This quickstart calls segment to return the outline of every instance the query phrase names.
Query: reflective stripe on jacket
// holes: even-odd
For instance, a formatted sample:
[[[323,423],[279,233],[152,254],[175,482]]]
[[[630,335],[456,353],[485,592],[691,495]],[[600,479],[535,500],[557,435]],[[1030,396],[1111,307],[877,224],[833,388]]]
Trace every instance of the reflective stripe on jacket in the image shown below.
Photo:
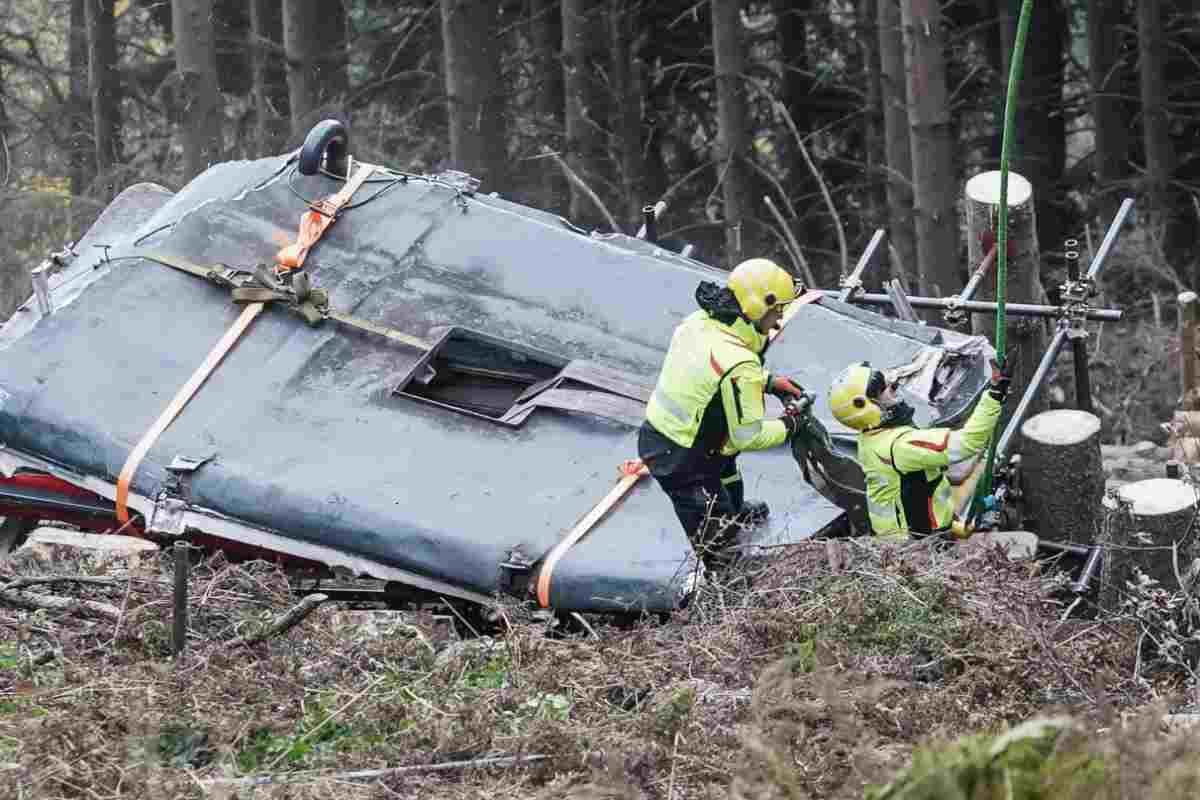
[[[719,451],[725,454],[770,448],[786,441],[786,426],[780,420],[764,420],[764,395],[768,377],[762,366],[761,354],[768,340],[752,324],[740,319],[729,325],[719,322],[702,310],[690,315],[676,328],[655,389],[647,406],[647,421],[658,431],[680,447]],[[723,417],[724,425],[714,424]]]
[[[946,469],[950,464],[971,459],[986,448],[1000,416],[1001,404],[986,392],[963,427],[957,430],[948,428],[921,429],[910,426],[876,428],[859,434],[858,457],[866,478],[868,513],[875,536],[903,538],[910,532],[927,533],[949,527],[953,521],[952,487],[946,476]]]

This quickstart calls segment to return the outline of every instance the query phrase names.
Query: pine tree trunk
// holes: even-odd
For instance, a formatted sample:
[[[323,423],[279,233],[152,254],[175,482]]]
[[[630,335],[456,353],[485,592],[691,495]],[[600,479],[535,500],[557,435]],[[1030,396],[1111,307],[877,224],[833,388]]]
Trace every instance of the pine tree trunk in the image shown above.
[[[644,170],[642,155],[641,117],[642,95],[642,64],[638,54],[636,38],[641,28],[637,5],[627,0],[611,0],[609,13],[613,88],[616,99],[613,121],[618,170],[622,197],[614,213],[627,230],[636,230],[640,222],[640,210],[645,204],[642,181]]]
[[[259,155],[279,153],[285,149],[290,127],[290,118],[286,63],[284,56],[282,0],[251,0],[252,62],[256,125],[255,132]]]
[[[563,64],[564,68],[566,159],[570,167],[603,199],[611,195],[607,179],[611,171],[607,167],[608,156],[603,135],[609,126],[608,110],[599,76],[599,67],[607,62],[606,45],[606,32],[600,12],[607,10],[586,0],[562,0]],[[579,187],[572,184],[569,217],[580,224],[599,225],[603,219],[592,202]]]
[[[496,26],[498,5],[496,0],[441,0],[442,28],[446,90],[450,130],[451,159],[455,167],[470,173],[481,180],[489,191],[506,191],[506,145],[503,97]]]
[[[731,268],[744,258],[744,253],[754,251],[744,225],[750,210],[748,169],[745,163],[748,147],[748,120],[743,81],[743,49],[739,0],[712,0],[713,43],[717,96],[718,133],[716,151],[717,170],[723,179],[726,243],[725,263]]]
[[[92,143],[92,113],[89,92],[88,57],[88,38],[84,4],[86,0],[70,0],[70,12],[68,24],[68,88],[69,104],[68,131],[68,160],[70,172],[71,194],[83,195],[90,187],[95,178],[96,170],[95,150]]]
[[[535,94],[535,112],[541,134],[547,146],[557,152],[562,149],[564,140],[563,117],[565,104],[562,56],[563,42],[561,0],[531,0],[531,35],[536,61],[540,66],[537,77],[541,84]],[[568,185],[560,169],[544,160],[540,169],[541,178],[540,205],[544,209],[562,213],[567,212]]]
[[[346,46],[346,14],[343,0],[283,0],[283,33],[288,67],[287,78],[293,137],[302,137],[312,125],[329,116],[345,117],[343,106],[348,89]]]
[[[1145,480],[1124,485],[1117,490],[1116,498],[1104,498],[1105,519],[1099,543],[1105,547],[1100,586],[1100,607],[1108,612],[1116,612],[1129,592],[1127,584],[1135,580],[1134,568],[1158,581],[1161,587],[1173,592],[1180,590],[1175,568],[1177,557],[1180,576],[1184,575],[1197,555],[1197,497],[1195,487],[1184,481],[1163,478]],[[1178,556],[1171,554],[1174,546]]]
[[[905,286],[915,290],[919,285],[919,279],[914,224],[912,174],[912,156],[907,107],[907,89],[905,79],[905,62],[900,10],[896,0],[878,0],[878,33],[880,60],[880,88],[884,127],[887,171],[887,203],[889,210],[889,241],[894,252],[891,275],[901,279]]]
[[[866,147],[868,229],[886,225],[887,211],[886,187],[887,183],[885,141],[882,101],[881,53],[877,34],[877,0],[859,0],[858,40],[862,54],[865,90],[864,140]]]
[[[958,255],[955,177],[944,52],[945,45],[939,3],[935,0],[901,0],[902,26],[906,59],[907,90],[913,173],[916,244],[920,293],[929,296],[947,296],[958,290],[964,278]],[[937,315],[930,313],[926,319],[935,320]]]
[[[1020,476],[1025,515],[1041,539],[1090,545],[1096,541],[1100,525],[1101,503],[1105,490],[1100,443],[1101,422],[1089,412],[1073,409],[1056,409],[1032,416],[1021,426],[1022,454]]]
[[[180,81],[179,87],[182,115],[181,120],[184,145],[184,164],[185,180],[190,180],[222,157],[222,110],[218,91],[215,43],[213,23],[213,0],[172,0],[172,19],[175,36],[176,66]]]
[[[1067,24],[1064,10],[1059,2],[1035,2],[1024,55],[1010,167],[1030,179],[1033,187],[1039,238],[1044,253],[1063,251],[1064,223],[1062,209],[1058,202],[1058,184],[1065,169],[1066,145],[1065,115],[1062,111],[1063,97],[1064,55],[1067,45]],[[1013,29],[1006,39],[1005,53],[1011,53],[1021,2],[1012,0],[1007,18],[1013,22]],[[1002,131],[1003,118],[1001,102],[996,131]],[[1006,70],[1001,87],[1007,86],[1008,71]],[[1040,302],[1041,298],[1030,298],[1030,302]]]
[[[1092,95],[1091,108],[1095,133],[1094,165],[1097,205],[1095,211],[1104,226],[1114,217],[1122,197],[1122,184],[1128,177],[1129,122],[1125,101],[1121,98],[1125,68],[1121,66],[1120,45],[1122,34],[1119,27],[1123,20],[1124,0],[1093,0],[1088,5],[1088,24],[1089,70]]]
[[[1174,168],[1167,113],[1167,78],[1164,67],[1167,44],[1163,31],[1161,0],[1141,0],[1137,4],[1137,14],[1142,111],[1142,129],[1145,152],[1145,182],[1149,217],[1165,230],[1170,215],[1168,187]]]
[[[113,170],[122,158],[120,127],[121,84],[118,70],[115,34],[114,0],[87,0],[84,5],[87,31],[89,64],[89,84],[92,109],[93,135],[96,170],[103,187],[102,195],[110,200],[117,192]]]

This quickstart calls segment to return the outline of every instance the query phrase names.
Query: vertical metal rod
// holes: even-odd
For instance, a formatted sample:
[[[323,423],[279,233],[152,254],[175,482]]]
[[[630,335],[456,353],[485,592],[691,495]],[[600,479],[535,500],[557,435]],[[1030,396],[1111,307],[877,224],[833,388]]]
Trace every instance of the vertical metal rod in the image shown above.
[[[1073,355],[1077,408],[1090,413],[1094,413],[1094,407],[1090,379],[1089,358],[1086,339],[1082,338],[1076,338],[1071,340]]]
[[[185,649],[188,624],[188,586],[190,567],[190,554],[188,541],[177,540],[173,547],[174,567],[173,618],[172,647],[174,655],[179,656]]]
[[[44,261],[41,265],[31,271],[31,280],[38,310],[44,316],[50,315],[53,311],[53,305],[48,283],[49,263]]]
[[[848,302],[856,285],[861,281],[861,276],[870,265],[885,236],[885,230],[877,228],[851,274],[847,277],[838,299],[842,302]]]
[[[996,461],[1002,464],[1009,451],[1013,438],[1023,421],[1049,373],[1067,338],[1068,329],[1064,326],[1059,327],[1046,350],[1041,361],[1017,407],[997,444],[996,452]]]
[[[1122,203],[1101,244],[1094,256],[1086,276],[1090,280],[1095,280],[1098,276],[1113,247],[1121,229],[1133,207],[1134,202],[1132,198],[1125,198]]]
[[[894,278],[884,286],[886,291],[899,318],[905,321],[917,323],[919,319],[907,297],[898,279]]]

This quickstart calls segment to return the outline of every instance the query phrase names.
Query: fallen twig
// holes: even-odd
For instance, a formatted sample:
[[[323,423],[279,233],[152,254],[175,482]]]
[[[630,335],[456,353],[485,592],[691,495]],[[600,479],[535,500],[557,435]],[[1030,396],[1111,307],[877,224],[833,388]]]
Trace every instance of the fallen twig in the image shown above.
[[[91,616],[97,616],[116,621],[120,619],[121,611],[117,608],[109,604],[92,601],[46,595],[36,595],[3,589],[0,592],[0,601],[22,608],[34,610],[40,609]]]
[[[476,768],[511,768],[546,760],[550,756],[538,755],[495,757],[421,765],[330,773],[326,772],[297,772],[277,774],[268,774],[243,778],[217,779],[205,781],[205,786],[256,786],[274,784],[312,783],[322,780],[348,781],[377,779],[394,775]]]
[[[582,191],[592,202],[602,214],[614,232],[622,232],[621,228],[616,222],[613,216],[595,192],[575,173],[558,153],[543,145],[541,150],[544,155],[551,157],[560,168],[569,181]]]
[[[284,633],[301,622],[329,598],[324,594],[312,594],[306,596],[297,604],[284,614],[277,618],[268,626],[260,631],[233,639],[228,644],[229,648],[254,644]]]

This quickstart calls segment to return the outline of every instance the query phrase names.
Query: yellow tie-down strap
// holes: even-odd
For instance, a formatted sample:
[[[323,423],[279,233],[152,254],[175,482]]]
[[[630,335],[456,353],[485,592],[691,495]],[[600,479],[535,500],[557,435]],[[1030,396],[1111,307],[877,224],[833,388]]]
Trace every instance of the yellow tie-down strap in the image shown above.
[[[547,554],[538,575],[536,586],[536,597],[541,608],[550,608],[550,587],[555,567],[565,554],[621,501],[642,477],[649,474],[649,470],[641,460],[633,459],[622,463],[618,469],[620,477],[616,484],[603,499],[592,508]]]

